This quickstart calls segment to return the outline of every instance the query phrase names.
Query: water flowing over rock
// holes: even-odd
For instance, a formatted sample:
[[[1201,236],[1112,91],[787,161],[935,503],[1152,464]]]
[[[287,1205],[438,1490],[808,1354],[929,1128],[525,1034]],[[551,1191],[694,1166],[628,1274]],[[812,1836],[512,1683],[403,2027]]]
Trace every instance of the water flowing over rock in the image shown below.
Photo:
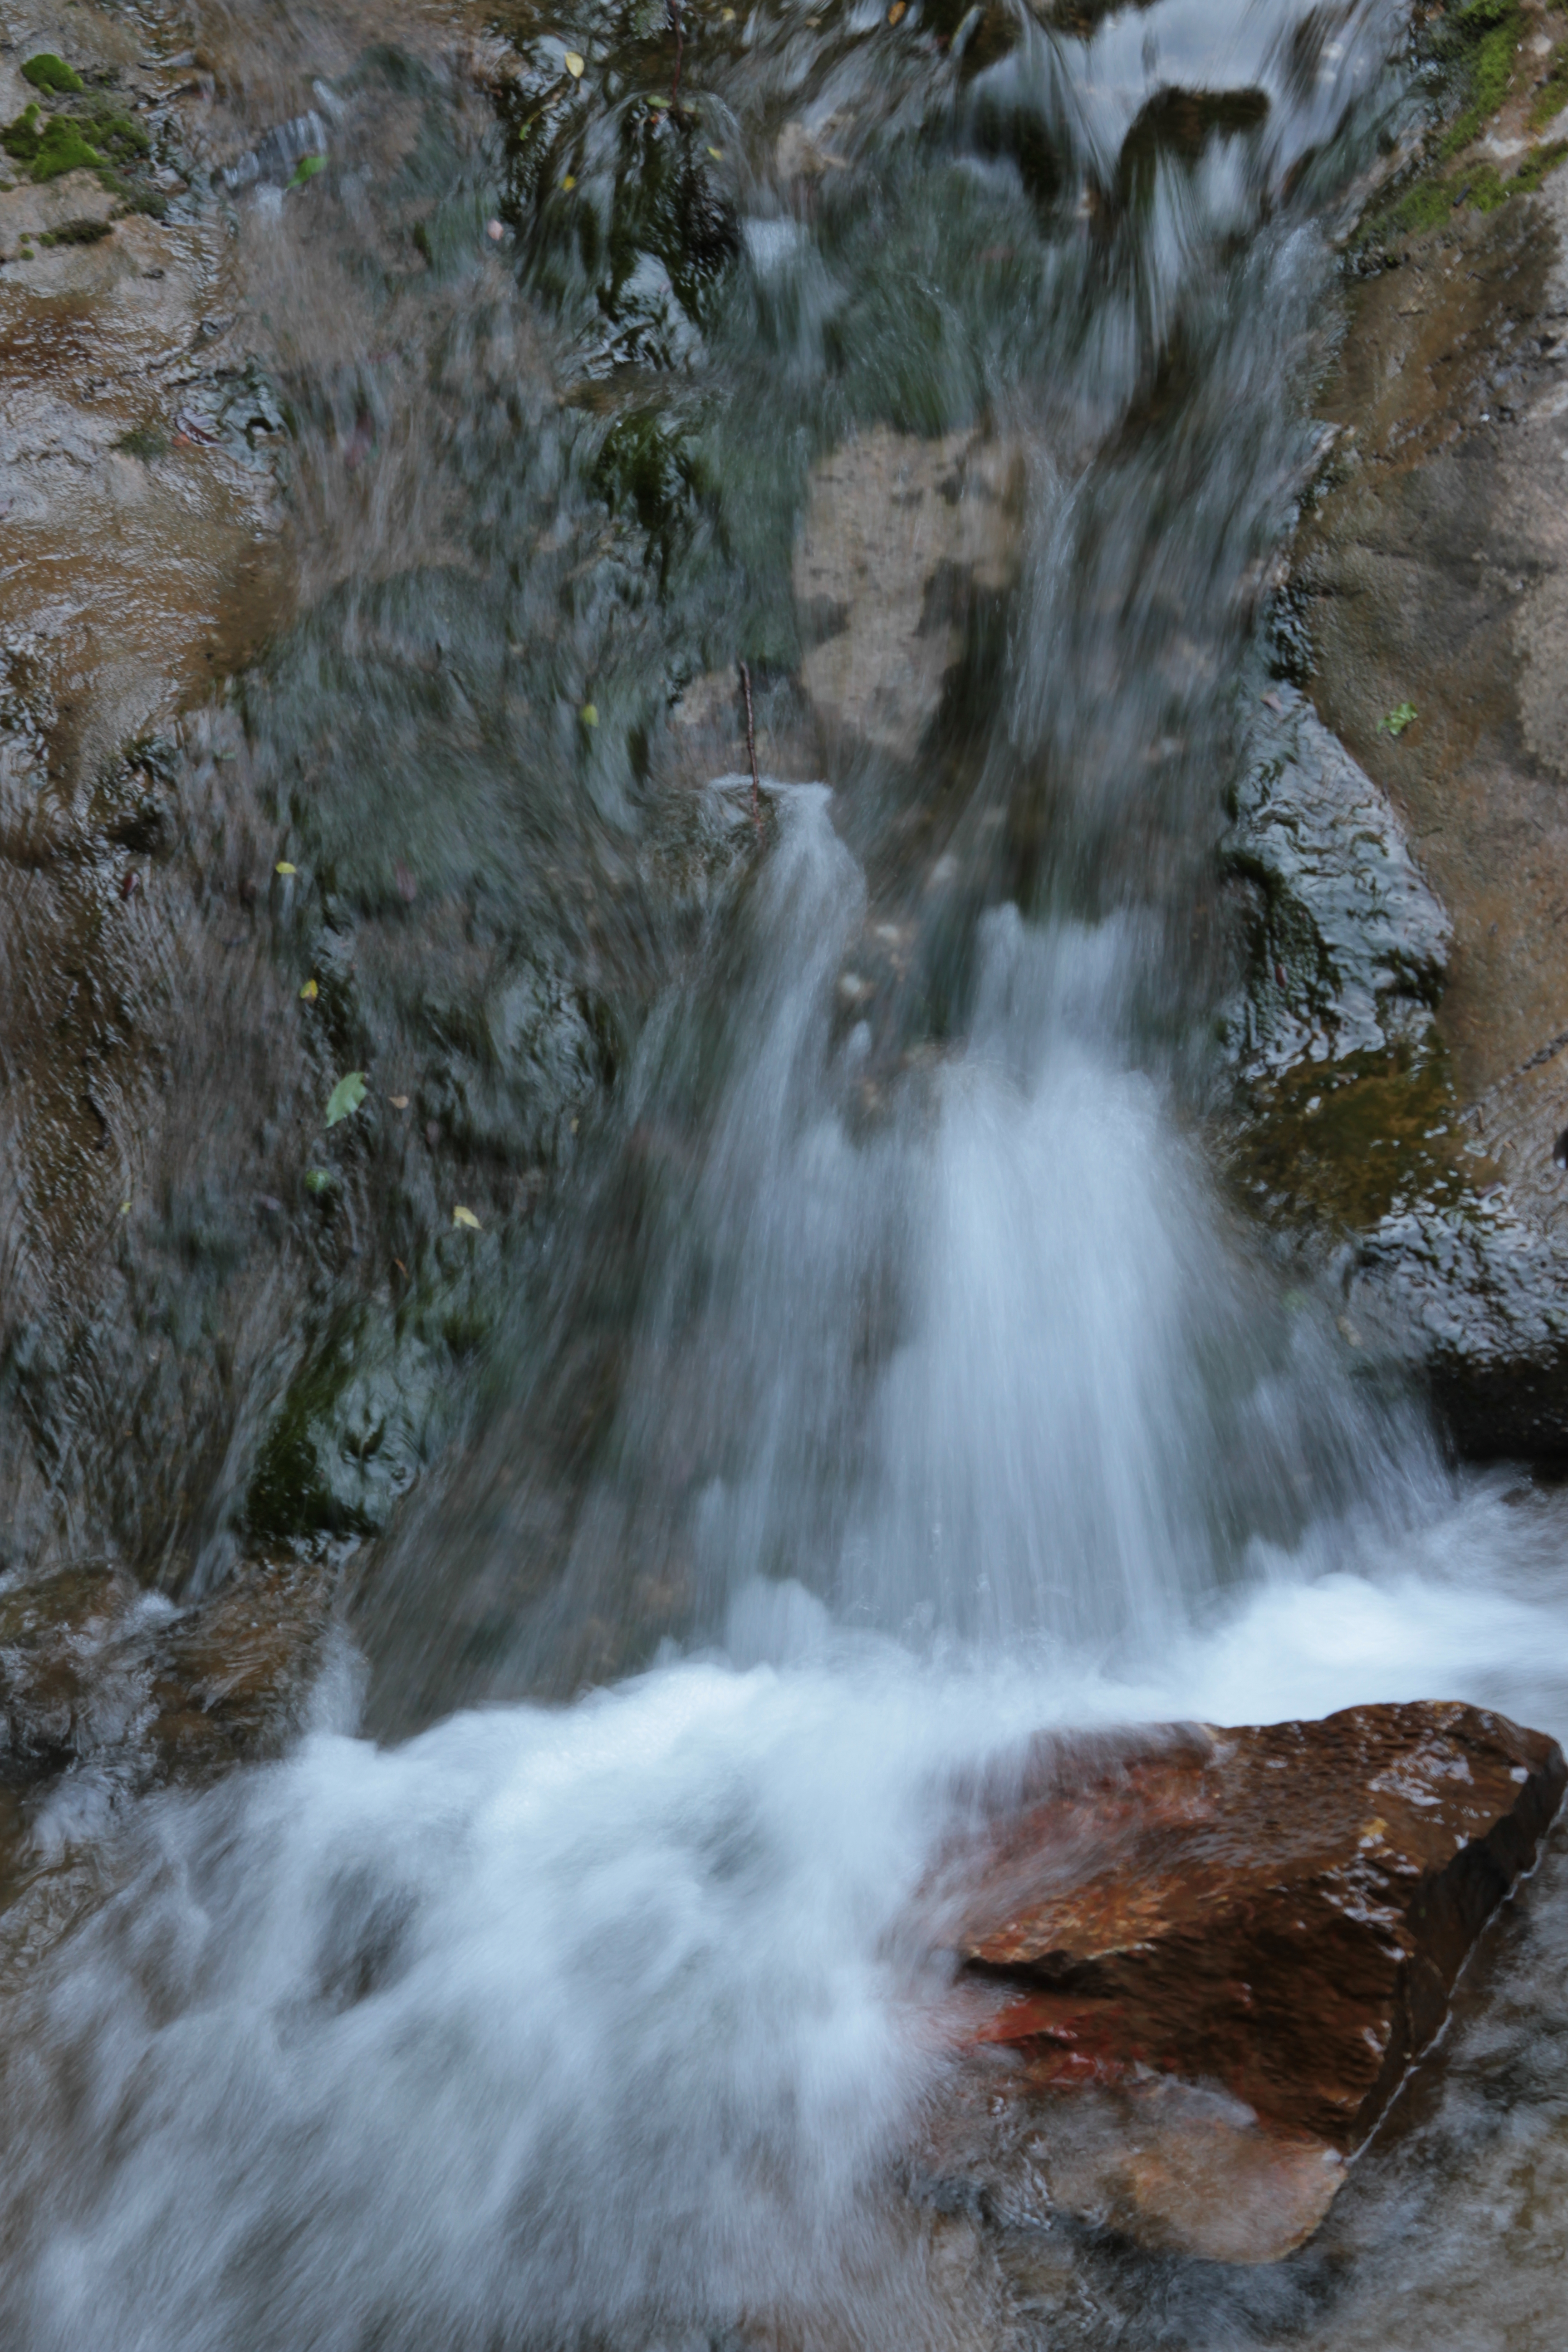
[[[1568,1782],[1563,1753],[1550,1738],[1470,1706],[1415,1705],[1347,1709],[1322,1721],[1229,1730],[1177,1727],[1125,1744],[1043,1751],[1021,1806],[1000,1816],[943,1874],[942,1900],[953,1906],[970,2051],[932,2170],[968,2164],[1028,2175],[1037,2197],[1142,2242],[1229,2263],[1275,2260],[1312,2233],[1412,2066],[1442,2029],[1453,1987],[1488,1919],[1534,1860]]]
[[[1016,576],[1020,549],[1024,457],[1020,446],[963,432],[929,442],[877,426],[822,463],[812,476],[809,505],[795,555],[794,580],[805,627],[818,639],[805,656],[803,685],[832,738],[860,740],[900,759],[912,758],[940,709],[945,682],[963,654],[964,613],[973,597],[1002,594]]]

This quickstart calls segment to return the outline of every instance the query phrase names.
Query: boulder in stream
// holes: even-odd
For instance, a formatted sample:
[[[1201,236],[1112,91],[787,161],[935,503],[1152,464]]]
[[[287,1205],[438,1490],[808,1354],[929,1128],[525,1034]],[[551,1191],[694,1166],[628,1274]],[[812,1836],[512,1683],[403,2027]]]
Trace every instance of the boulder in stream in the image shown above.
[[[1148,2246],[1236,2263],[1273,2261],[1310,2237],[1411,2068],[1443,2027],[1452,1990],[1487,1922],[1535,1859],[1568,1780],[1557,1744],[1491,1713],[1458,1705],[1375,1706],[1262,1728],[1166,1727],[1114,1747],[1084,1743],[1042,1754],[1011,1799],[943,1869],[936,1894],[958,1958],[961,2057],[927,2158],[939,2205],[971,2192],[1013,2214],[1069,2214]]]

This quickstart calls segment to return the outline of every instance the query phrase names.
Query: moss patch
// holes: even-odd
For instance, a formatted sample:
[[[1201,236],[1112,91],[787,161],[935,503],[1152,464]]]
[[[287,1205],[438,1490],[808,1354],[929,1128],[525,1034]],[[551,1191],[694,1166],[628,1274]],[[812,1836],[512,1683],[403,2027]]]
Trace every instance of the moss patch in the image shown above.
[[[1232,1163],[1234,1178],[1252,1210],[1287,1226],[1318,1223],[1369,1233],[1389,1216],[1419,1205],[1458,1209],[1471,1199],[1478,1171],[1460,1158],[1467,1144],[1446,1052],[1435,1034],[1417,1046],[1401,1041],[1391,1053],[1363,1053],[1335,1064],[1302,1063],[1250,1089],[1247,1114]]]
[[[104,159],[84,138],[79,125],[71,118],[63,115],[51,118],[40,137],[29,175],[35,183],[46,183],[77,170],[98,170]]]
[[[1441,152],[1453,156],[1477,136],[1485,121],[1500,108],[1508,95],[1523,21],[1515,0],[1468,0],[1467,5],[1453,12],[1449,21],[1461,49],[1469,94],[1468,101],[1445,134]]]
[[[106,221],[83,216],[70,220],[40,236],[38,241],[41,246],[86,245],[100,241],[112,234],[110,224]]]
[[[21,68],[22,78],[39,89],[58,94],[81,93],[85,86],[81,77],[58,56],[48,52],[41,52],[29,58]]]
[[[1538,131],[1543,129],[1568,106],[1568,47],[1560,47],[1553,54],[1550,70],[1532,103],[1530,115],[1531,128]]]

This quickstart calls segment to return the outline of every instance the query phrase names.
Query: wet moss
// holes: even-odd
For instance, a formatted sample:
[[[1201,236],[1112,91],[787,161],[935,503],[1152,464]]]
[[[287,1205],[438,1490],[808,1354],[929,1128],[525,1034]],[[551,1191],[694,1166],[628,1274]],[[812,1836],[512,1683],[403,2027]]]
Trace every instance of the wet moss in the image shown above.
[[[1234,1180],[1253,1212],[1293,1230],[1328,1225],[1366,1234],[1390,1216],[1420,1207],[1458,1209],[1473,1195],[1476,1171],[1465,1157],[1467,1141],[1446,1050],[1434,1032],[1419,1044],[1400,1040],[1391,1053],[1361,1053],[1337,1063],[1302,1063],[1253,1085],[1232,1163]]]
[[[308,1349],[259,1454],[247,1499],[245,1519],[251,1537],[265,1543],[287,1543],[317,1538],[369,1535],[383,1524],[396,1491],[415,1475],[397,1413],[401,1399],[384,1335],[373,1329],[366,1311],[353,1309],[339,1317]]]

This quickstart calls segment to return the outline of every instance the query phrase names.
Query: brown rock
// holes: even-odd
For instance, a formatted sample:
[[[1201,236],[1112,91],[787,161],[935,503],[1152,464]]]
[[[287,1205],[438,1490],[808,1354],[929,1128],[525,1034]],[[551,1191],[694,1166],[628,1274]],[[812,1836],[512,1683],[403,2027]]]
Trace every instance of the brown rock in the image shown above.
[[[1031,2134],[1029,2162],[1047,2201],[1148,2242],[1230,2261],[1271,2260],[1309,2236],[1409,2069],[1443,2024],[1452,1987],[1487,1920],[1532,1861],[1568,1779],[1555,1742],[1462,1705],[1351,1709],[1322,1721],[1236,1730],[1168,1729],[1113,1754],[1083,1747],[1042,1759],[1023,1807],[992,1822],[981,1867],[959,1856],[941,1888],[960,1959],[966,2058],[942,2154],[949,2160],[997,2113]]]
[[[878,425],[818,465],[794,561],[794,591],[810,647],[801,671],[805,692],[832,742],[849,738],[900,760],[912,759],[941,706],[947,680],[963,656],[966,611],[973,597],[1001,595],[1011,583],[1019,562],[1024,461],[1019,445],[971,431],[927,441]]]
[[[1321,398],[1340,438],[1298,538],[1293,571],[1316,661],[1310,688],[1321,717],[1402,814],[1415,856],[1451,917],[1453,945],[1436,1023],[1450,1061],[1458,1129],[1484,1152],[1488,1205],[1436,1234],[1429,1212],[1375,1235],[1357,1315],[1409,1333],[1462,1449],[1474,1454],[1559,1455],[1568,1450],[1568,1319],[1562,1315],[1563,1175],[1552,1150],[1567,1116],[1568,957],[1562,916],[1568,891],[1563,719],[1568,667],[1568,525],[1562,496],[1568,449],[1568,174],[1487,214],[1457,208],[1435,229],[1388,236],[1382,267],[1356,278],[1348,335]],[[1387,716],[1407,703],[1417,717],[1395,736]]]

